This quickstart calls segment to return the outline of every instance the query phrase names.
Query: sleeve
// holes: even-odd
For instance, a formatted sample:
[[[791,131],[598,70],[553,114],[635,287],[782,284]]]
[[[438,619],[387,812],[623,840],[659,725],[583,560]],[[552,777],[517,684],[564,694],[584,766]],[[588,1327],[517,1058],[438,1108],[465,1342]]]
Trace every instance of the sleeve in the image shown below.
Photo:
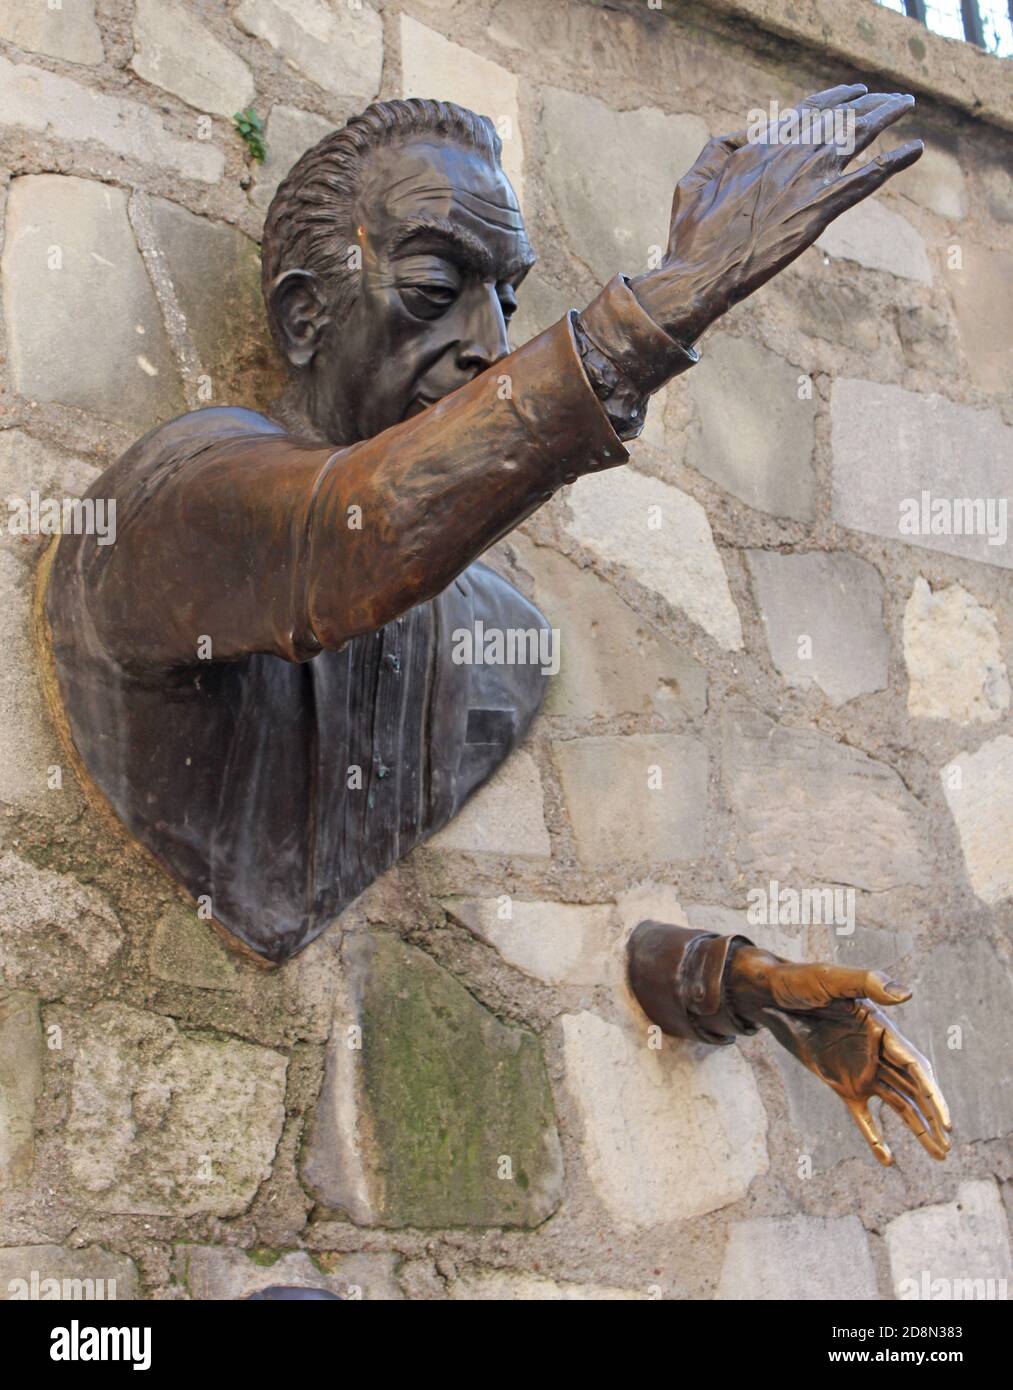
[[[736,1036],[756,1033],[757,1026],[736,1015],[729,1003],[727,987],[728,966],[737,949],[753,944],[743,936],[728,937],[654,921],[644,921],[635,928],[627,944],[628,978],[632,991],[647,1016],[667,1034],[711,1044],[730,1044]]]
[[[160,456],[151,467],[151,436],[94,486],[122,498],[116,543],[101,554],[89,537],[80,558],[92,620],[109,657],[133,672],[193,665],[199,648],[215,662],[263,651],[297,662],[377,628],[445,589],[461,571],[559,489],[582,475],[624,463],[629,458],[583,368],[570,315],[429,409],[365,441],[344,448],[324,447],[280,433],[204,438],[183,457]],[[583,316],[627,367],[640,355],[662,354],[666,362],[640,368],[640,381],[683,360],[683,351],[654,324],[621,279],[606,288]]]

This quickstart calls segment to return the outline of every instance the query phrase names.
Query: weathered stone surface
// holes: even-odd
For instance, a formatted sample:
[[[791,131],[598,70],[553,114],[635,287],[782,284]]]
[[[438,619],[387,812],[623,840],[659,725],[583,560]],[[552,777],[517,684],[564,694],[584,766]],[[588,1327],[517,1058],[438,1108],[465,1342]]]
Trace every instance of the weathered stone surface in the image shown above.
[[[199,110],[230,117],[247,107],[254,95],[254,80],[248,65],[218,39],[192,12],[173,0],[137,0],[133,27],[135,50],[131,66],[140,77],[172,93]]]
[[[154,925],[149,948],[150,970],[156,978],[197,989],[234,992],[240,989],[240,973],[236,957],[227,949],[207,923],[198,918],[195,912],[182,903],[168,908]]]
[[[0,1247],[0,1300],[36,1299],[77,1301],[138,1299],[141,1295],[140,1283],[133,1259],[93,1244],[79,1249],[52,1244],[34,1244],[20,1246]]]
[[[889,642],[883,622],[883,582],[876,567],[852,555],[841,553],[782,554],[774,551],[749,550],[746,556],[756,593],[772,661],[789,686],[806,689],[816,684],[836,706],[860,695],[885,688],[888,682]]]
[[[932,273],[923,239],[907,219],[883,205],[882,200],[868,199],[853,207],[834,220],[814,243],[833,259],[854,261],[870,269],[885,271],[897,276],[928,284],[932,283]]]
[[[101,893],[68,874],[39,869],[8,851],[0,859],[0,977],[5,985],[16,988],[26,986],[43,993],[61,993],[69,986],[86,987],[100,983],[123,942],[119,921]]]
[[[278,103],[272,108],[267,120],[265,132],[266,158],[255,170],[255,183],[250,197],[255,206],[266,211],[279,184],[302,154],[335,128],[336,123],[315,114]]]
[[[305,1251],[291,1251],[274,1258],[234,1247],[212,1246],[191,1246],[185,1248],[186,1281],[191,1297],[198,1300],[227,1301],[238,1300],[274,1284],[327,1290],[347,1300],[400,1300],[403,1296],[393,1273],[399,1257],[391,1253],[317,1254],[314,1261]]]
[[[858,351],[874,352],[879,344],[881,318],[871,303],[865,286],[824,282],[814,273],[805,275],[789,268],[764,287],[766,297],[775,301],[779,299],[786,304],[792,317],[802,332],[838,346],[845,345]]]
[[[938,372],[940,362],[948,360],[957,350],[956,337],[949,317],[930,305],[920,304],[898,309],[896,318],[897,328],[906,362],[911,366],[933,372]]]
[[[1013,984],[1007,964],[998,957],[989,942],[978,937],[968,937],[958,943],[939,945],[919,953],[913,966],[904,974],[903,981],[913,992],[913,998],[897,1015],[897,1022],[932,1063],[941,1088],[950,1105],[957,1143],[1005,1137],[1013,1130],[1013,1080],[1008,1061],[1013,1044]]]
[[[613,1220],[623,1229],[654,1227],[717,1210],[744,1197],[753,1178],[767,1170],[766,1117],[750,1067],[736,1048],[718,1049],[704,1054],[670,1039],[660,1051],[648,1049],[646,1035],[640,1037],[589,1012],[562,1017],[567,1084],[583,1120],[583,1153],[594,1189]]]
[[[943,790],[958,830],[968,876],[975,893],[986,903],[995,904],[1013,897],[1013,737],[1003,735],[983,744],[973,753],[962,753],[941,771]]]
[[[572,515],[566,529],[596,557],[626,569],[637,581],[683,611],[725,649],[739,649],[742,644],[741,625],[705,511],[697,501],[680,490],[624,466],[584,477],[567,492],[566,499]]]
[[[473,1270],[457,1278],[449,1285],[449,1299],[456,1301],[637,1301],[650,1299],[652,1295],[646,1291],[610,1286],[556,1280],[540,1275],[497,1270]]]
[[[44,1045],[40,1022],[38,1000],[34,995],[0,988],[0,1192],[25,1185],[30,1180],[34,1161],[34,1124],[35,1106],[42,1089]]]
[[[551,682],[545,705],[546,713],[588,718],[629,713],[645,713],[701,715],[706,709],[706,673],[697,661],[648,625],[590,569],[582,569],[547,547],[536,546],[517,534],[510,541],[522,565],[535,580],[535,601],[559,632],[560,671]]]
[[[204,372],[211,378],[211,402],[263,406],[281,385],[280,369],[269,339],[260,287],[260,259],[258,246],[235,229],[210,222],[169,201],[153,199],[151,205],[152,224],[181,310]]]
[[[574,301],[575,297],[558,284],[555,279],[542,271],[537,262],[522,282],[517,295],[518,308],[510,322],[508,334],[512,346],[519,347],[563,318],[571,308],[579,307]]]
[[[434,849],[451,849],[530,857],[548,857],[552,851],[545,821],[542,784],[536,763],[529,753],[521,750],[513,753],[490,781],[467,802],[461,812],[427,843]]]
[[[556,902],[509,900],[509,917],[504,916],[504,902],[501,898],[445,899],[442,905],[454,919],[466,926],[476,937],[494,947],[506,961],[532,977],[551,984],[598,984],[604,981],[608,966],[607,960],[616,930],[610,905],[580,905]]]
[[[962,724],[995,721],[1010,705],[1010,685],[1002,655],[995,615],[958,584],[933,592],[925,578],[918,575],[904,613],[904,654],[909,676],[908,712],[917,717],[948,719]]]
[[[946,280],[955,308],[959,333],[971,381],[985,392],[1008,393],[1013,375],[1013,334],[1009,331],[1013,318],[1013,253],[988,249],[963,240],[959,247],[962,259],[961,268],[948,270]]]
[[[957,221],[965,217],[967,210],[967,185],[958,157],[941,147],[927,144],[920,159],[906,171],[903,181],[894,186],[901,195],[916,202],[948,220]]]
[[[243,0],[235,12],[235,20],[246,32],[271,44],[290,66],[326,91],[342,96],[361,98],[365,102],[375,97],[379,89],[383,55],[382,20],[367,0],[360,5],[331,4],[324,0]]]
[[[59,816],[77,802],[77,782],[65,767],[61,788],[50,786],[49,768],[63,763],[64,757],[44,707],[33,635],[32,604],[35,562],[52,537],[31,532],[31,498],[62,500],[80,497],[99,472],[93,464],[63,454],[18,430],[0,431],[0,506],[6,506],[0,531],[0,645],[5,655],[0,667],[0,800],[44,815]]]
[[[573,249],[600,282],[608,282],[619,270],[632,275],[647,269],[652,246],[665,249],[673,188],[697,157],[709,136],[708,128],[698,116],[667,115],[654,108],[617,112],[596,98],[548,87],[542,93],[545,148],[544,177]],[[594,160],[587,159],[589,150],[596,151]]]
[[[524,150],[518,99],[518,81],[515,75],[498,64],[452,41],[408,15],[399,16],[402,63],[402,96],[449,100],[492,118],[503,144],[502,163],[523,208],[524,188]]]
[[[584,864],[683,862],[700,856],[705,846],[705,822],[709,797],[707,751],[702,741],[691,736],[634,734],[579,739],[554,745],[554,752],[574,832],[578,856]]]
[[[800,1215],[791,1217],[754,1219],[737,1222],[730,1230],[717,1295],[718,1300],[863,1300],[879,1298],[866,1232],[856,1216],[833,1218]]]
[[[225,948],[207,921],[199,919],[194,909],[181,902],[168,908],[154,925],[149,950],[149,967],[153,977],[166,983],[214,993],[215,1021],[220,1027],[271,1045],[289,1045],[299,1041],[326,1042],[330,1032],[337,962],[327,935],[312,943],[281,970],[266,971]]]
[[[4,94],[0,112],[0,126],[19,127],[77,144],[94,141],[116,155],[174,172],[182,177],[205,183],[218,183],[224,170],[224,154],[209,142],[185,139],[169,133],[156,113],[140,103],[101,93],[62,76],[24,63],[15,65],[0,56],[0,90]]]
[[[841,525],[890,539],[1007,568],[1013,567],[1013,545],[1008,544],[1006,520],[1011,494],[1008,460],[1013,454],[1013,429],[1004,423],[999,413],[953,402],[939,395],[923,395],[889,384],[839,377],[832,391],[833,519]],[[968,516],[985,517],[976,534],[931,534],[932,506],[939,501],[937,531],[947,516],[959,519],[952,506],[954,499],[970,499],[978,509]],[[922,523],[924,495],[928,496],[928,527]],[[986,504],[992,499],[991,522]],[[992,537],[985,533],[991,523]]]
[[[761,869],[782,881],[801,886],[822,883],[850,885],[875,891],[923,881],[925,866],[918,838],[919,806],[892,769],[861,751],[814,731],[789,729],[775,724],[763,714],[738,705],[727,710],[724,720],[723,774],[730,801],[739,818],[737,861],[744,870]]]
[[[812,466],[816,401],[799,395],[800,370],[754,340],[720,334],[708,339],[703,360],[684,380],[698,416],[698,427],[691,432],[686,462],[752,507],[771,514],[801,520],[812,519],[815,509],[815,477]]]
[[[64,1046],[75,1050],[66,1140],[72,1182],[89,1205],[106,1212],[183,1216],[203,1212],[235,1216],[249,1205],[262,1181],[269,1175],[284,1121],[286,1058],[273,1051],[241,1042],[185,1033],[169,1018],[105,1002],[85,1014],[63,1019]]]
[[[999,1190],[993,1179],[960,1182],[955,1200],[902,1213],[886,1226],[885,1233],[895,1296],[903,1300],[960,1301],[984,1299],[1007,1300],[1009,1286],[1013,1281],[1013,1267],[1006,1218]]]
[[[987,167],[983,172],[982,179],[988,210],[995,219],[1006,224],[1013,224],[1013,174],[1001,164],[995,164]]]
[[[11,363],[16,389],[28,397],[74,406],[143,430],[185,408],[179,380],[152,288],[128,221],[126,195],[121,189],[83,179],[47,174],[16,178],[10,188],[2,269]],[[54,248],[58,249],[60,268],[54,268]]]
[[[390,1226],[537,1226],[560,1202],[562,1161],[548,1081],[538,1040],[525,1030],[506,1026],[473,999],[455,978],[420,951],[392,935],[362,932],[347,936],[341,953],[348,975],[348,996],[336,1009],[323,1089],[314,1115],[304,1161],[304,1179],[324,1204],[345,1209],[356,1223]]]
[[[103,50],[100,32],[95,20],[95,0],[68,0],[57,7],[34,0],[6,0],[0,14],[0,36],[25,51],[44,54],[78,64],[93,65],[103,62]]]

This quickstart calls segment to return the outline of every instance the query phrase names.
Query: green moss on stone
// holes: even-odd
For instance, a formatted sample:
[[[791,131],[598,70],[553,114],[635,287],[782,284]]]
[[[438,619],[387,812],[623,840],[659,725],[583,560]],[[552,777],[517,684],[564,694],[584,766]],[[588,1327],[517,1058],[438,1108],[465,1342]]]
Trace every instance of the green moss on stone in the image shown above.
[[[384,1224],[432,1227],[536,1225],[554,1210],[562,1170],[553,1107],[539,1039],[525,1030],[504,1025],[474,999],[455,978],[424,954],[393,936],[378,934],[363,944],[367,959],[362,976],[363,1074],[375,1149]],[[499,1176],[508,1156],[513,1177]]]

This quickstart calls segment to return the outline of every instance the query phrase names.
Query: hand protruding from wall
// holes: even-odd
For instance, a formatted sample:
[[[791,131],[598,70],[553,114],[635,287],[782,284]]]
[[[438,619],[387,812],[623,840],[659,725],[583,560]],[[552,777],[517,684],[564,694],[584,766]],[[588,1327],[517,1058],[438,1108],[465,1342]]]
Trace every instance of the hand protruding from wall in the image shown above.
[[[912,95],[869,93],[863,85],[843,85],[807,97],[796,109],[806,120],[807,139],[778,143],[778,124],[771,124],[772,140],[751,139],[752,130],[712,139],[675,189],[667,252],[661,267],[631,279],[631,287],[645,311],[678,342],[691,346],[710,324],[777,274],[816,240],[833,219],[877,190],[886,180],[915,162],[924,150],[921,141],[915,139],[847,173],[848,163],[915,105]]]
[[[790,963],[757,948],[742,946],[730,960],[728,986],[731,1008],[741,1017],[772,1032],[776,1039],[840,1096],[877,1159],[886,1166],[893,1164],[893,1155],[869,1109],[869,1100],[878,1098],[897,1113],[930,1155],[942,1161],[950,1150],[951,1117],[928,1060],[895,1028],[880,1006],[892,1006],[909,1000],[911,993],[877,972],[819,963]]]

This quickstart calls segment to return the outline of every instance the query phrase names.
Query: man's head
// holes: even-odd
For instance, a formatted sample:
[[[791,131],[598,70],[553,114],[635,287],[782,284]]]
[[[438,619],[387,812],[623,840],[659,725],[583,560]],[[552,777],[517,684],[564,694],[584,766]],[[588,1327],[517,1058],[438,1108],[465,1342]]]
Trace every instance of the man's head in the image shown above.
[[[316,427],[330,440],[343,444],[372,436],[463,385],[507,352],[506,324],[515,303],[514,292],[534,260],[513,189],[500,167],[500,142],[490,120],[449,103],[414,99],[376,103],[303,155],[279,187],[268,213],[263,240],[263,291],[274,337],[301,386],[305,406]]]

